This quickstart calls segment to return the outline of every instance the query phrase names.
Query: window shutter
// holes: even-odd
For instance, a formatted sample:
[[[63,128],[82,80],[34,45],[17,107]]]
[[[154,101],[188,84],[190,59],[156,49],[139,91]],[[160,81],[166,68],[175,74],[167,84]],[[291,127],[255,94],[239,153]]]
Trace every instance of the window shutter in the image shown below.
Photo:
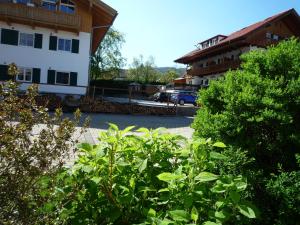
[[[54,70],[48,70],[48,76],[47,83],[50,84],[55,84],[55,77],[56,71]]]
[[[13,45],[17,46],[18,44],[19,36],[19,32],[15,30],[6,29],[2,29],[1,36],[1,43],[4,44]]]
[[[32,83],[34,83],[39,84],[40,82],[41,69],[37,68],[33,68],[33,72]]]
[[[34,44],[34,48],[42,49],[42,47],[43,35],[41,34],[35,33],[35,37],[34,42],[35,40]]]
[[[57,49],[57,37],[55,36],[50,36],[49,50],[53,50],[56,51]]]
[[[71,72],[70,75],[70,86],[77,86],[77,81],[78,73],[74,72]]]
[[[8,75],[8,66],[6,65],[0,65],[0,81],[5,81],[10,80],[11,77]]]
[[[79,51],[79,40],[75,39],[72,39],[72,53],[77,53],[78,55]]]

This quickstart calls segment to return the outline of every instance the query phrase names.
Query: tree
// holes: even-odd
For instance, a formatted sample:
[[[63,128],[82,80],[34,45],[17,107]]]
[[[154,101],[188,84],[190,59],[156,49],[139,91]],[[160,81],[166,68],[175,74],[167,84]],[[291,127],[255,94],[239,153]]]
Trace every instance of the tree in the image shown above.
[[[162,74],[160,79],[159,80],[160,82],[168,84],[166,83],[170,83],[174,81],[174,79],[178,78],[179,77],[179,73],[175,70],[168,70],[166,73]]]
[[[227,72],[223,79],[211,82],[209,88],[199,92],[199,103],[202,107],[198,112],[193,125],[196,136],[207,137],[223,141],[231,146],[225,153],[229,160],[218,168],[223,171],[233,173],[240,171],[247,176],[253,188],[251,194],[264,215],[264,224],[272,224],[276,223],[283,224],[296,224],[300,217],[299,213],[289,213],[289,209],[279,210],[277,202],[273,201],[274,196],[266,190],[266,185],[271,178],[271,173],[280,175],[282,171],[289,172],[299,170],[296,163],[295,154],[300,152],[300,44],[297,39],[287,41],[283,41],[275,47],[271,47],[266,50],[257,50],[242,56],[243,63],[241,70]],[[278,222],[279,213],[283,219]],[[294,215],[289,217],[283,215]]]
[[[42,218],[37,215],[37,209],[45,200],[44,196],[39,194],[40,187],[39,183],[42,177],[48,176],[49,185],[54,174],[60,170],[71,152],[75,149],[75,144],[77,139],[74,135],[76,125],[79,120],[80,113],[77,111],[73,122],[69,119],[63,119],[61,110],[57,109],[53,115],[48,114],[47,108],[37,105],[37,86],[30,86],[25,96],[19,93],[18,84],[12,81],[0,84],[0,209],[0,224],[37,224],[37,222],[44,222]],[[16,65],[14,65],[9,67],[8,73],[14,76],[18,73]]]
[[[160,74],[155,68],[155,64],[154,59],[151,55],[145,62],[142,55],[141,54],[138,58],[134,58],[130,68],[128,71],[127,79],[135,81],[141,83],[146,83],[156,82],[159,80]]]
[[[113,79],[119,76],[121,69],[125,65],[125,60],[122,56],[121,51],[122,46],[125,42],[124,35],[120,32],[113,28],[110,28],[107,33],[94,55],[92,56],[91,69],[91,79]]]

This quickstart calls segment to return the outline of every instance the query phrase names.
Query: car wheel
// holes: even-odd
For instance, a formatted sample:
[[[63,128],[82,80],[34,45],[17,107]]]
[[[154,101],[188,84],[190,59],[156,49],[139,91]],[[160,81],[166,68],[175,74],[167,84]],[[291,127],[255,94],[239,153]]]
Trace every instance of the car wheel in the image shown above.
[[[184,100],[180,100],[179,103],[180,105],[184,105],[185,103],[185,101]]]

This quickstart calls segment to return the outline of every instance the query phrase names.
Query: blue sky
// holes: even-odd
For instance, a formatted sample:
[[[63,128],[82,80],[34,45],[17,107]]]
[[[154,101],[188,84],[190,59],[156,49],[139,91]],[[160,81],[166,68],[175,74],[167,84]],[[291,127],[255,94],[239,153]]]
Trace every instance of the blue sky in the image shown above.
[[[105,0],[103,1],[117,10],[119,14],[114,24],[115,28],[124,33],[126,41],[122,50],[123,55],[127,60],[127,64],[131,64],[133,57],[137,57],[141,54],[146,58],[153,55],[157,66],[172,66],[183,67],[179,64],[176,65],[173,61],[192,50],[197,43],[218,34],[229,34],[244,27],[278,13],[294,7],[300,14],[300,5],[298,0],[213,0],[215,1],[203,0]]]

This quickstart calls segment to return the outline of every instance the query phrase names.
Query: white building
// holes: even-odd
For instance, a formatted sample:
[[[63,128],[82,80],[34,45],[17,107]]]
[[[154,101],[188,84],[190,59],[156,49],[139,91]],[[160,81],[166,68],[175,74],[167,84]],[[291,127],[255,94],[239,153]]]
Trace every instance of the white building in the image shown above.
[[[25,90],[30,84],[35,83],[39,84],[39,93],[52,93],[66,95],[85,95],[89,82],[89,67],[90,53],[96,50],[108,29],[115,19],[117,12],[99,0],[0,0],[0,80],[4,81],[12,78],[7,73],[8,64],[15,63],[19,69],[19,74],[15,80],[21,83],[21,89]]]

